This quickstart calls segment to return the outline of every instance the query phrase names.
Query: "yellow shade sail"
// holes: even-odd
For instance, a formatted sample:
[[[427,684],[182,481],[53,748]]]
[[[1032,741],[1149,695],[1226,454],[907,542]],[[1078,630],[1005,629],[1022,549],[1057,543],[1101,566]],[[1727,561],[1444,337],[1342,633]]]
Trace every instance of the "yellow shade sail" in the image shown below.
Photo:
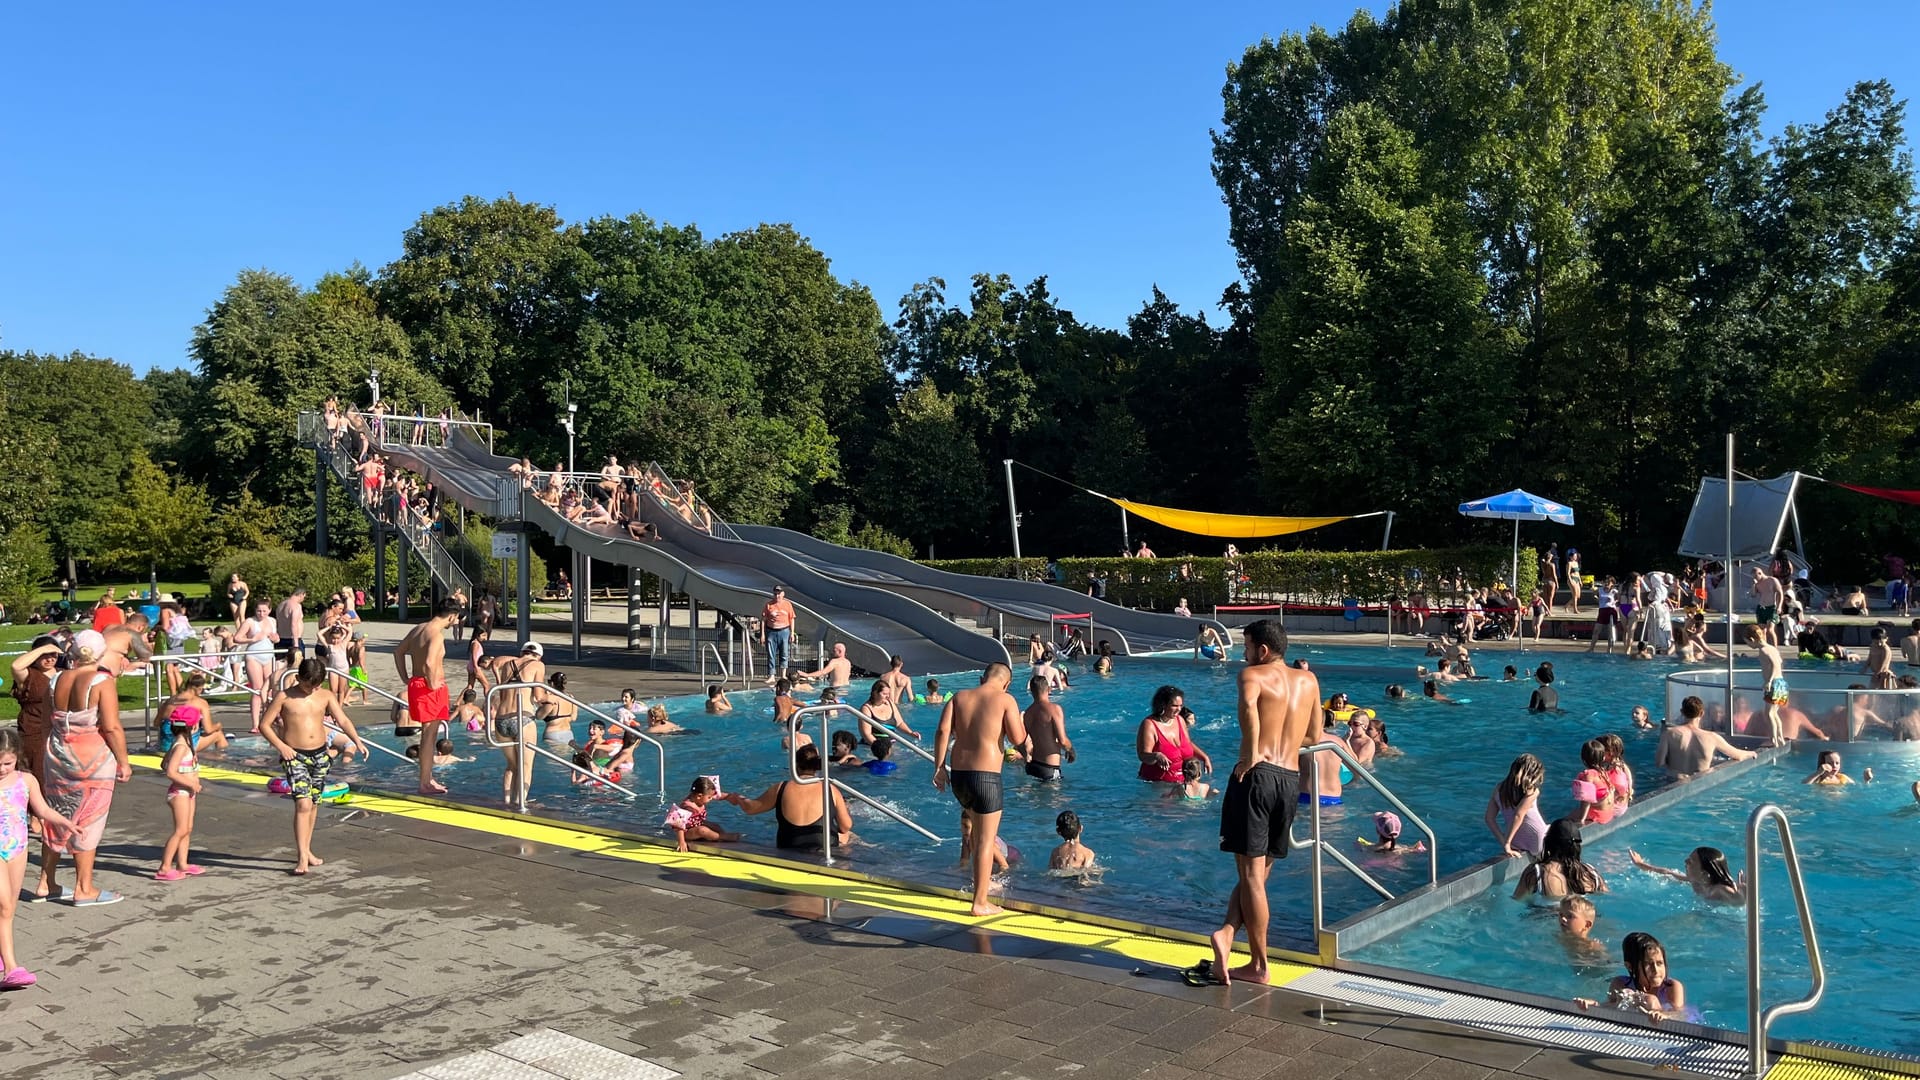
[[[1100,495],[1116,505],[1137,516],[1178,531],[1205,536],[1225,538],[1255,538],[1285,535],[1311,530],[1364,515],[1351,515],[1316,517],[1260,516],[1209,513],[1161,507]]]

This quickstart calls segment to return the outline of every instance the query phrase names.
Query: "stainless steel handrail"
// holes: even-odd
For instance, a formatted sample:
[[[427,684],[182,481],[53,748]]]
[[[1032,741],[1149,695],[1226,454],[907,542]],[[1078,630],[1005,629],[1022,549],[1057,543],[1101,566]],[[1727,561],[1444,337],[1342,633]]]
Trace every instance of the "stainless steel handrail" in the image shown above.
[[[1437,836],[1434,830],[1358,760],[1344,742],[1327,740],[1302,748],[1300,753],[1307,763],[1307,789],[1311,818],[1311,838],[1303,844],[1289,832],[1288,841],[1291,849],[1313,849],[1314,857],[1310,865],[1313,923],[1317,948],[1323,960],[1334,961],[1337,941],[1327,930],[1324,914],[1324,876],[1321,854],[1327,854],[1384,899],[1391,900],[1395,895],[1335,847],[1324,842],[1317,755],[1332,752],[1347,765],[1357,780],[1363,780],[1399,811],[1405,820],[1426,835],[1429,867],[1429,886],[1438,882]]]
[[[893,739],[894,743],[898,746],[904,746],[930,763],[935,763],[935,758],[932,752],[921,746],[910,738],[903,736],[893,727],[883,722],[867,717],[862,712],[861,717],[868,726],[880,729]]]
[[[399,752],[376,742],[370,742],[362,737],[363,744],[402,761],[410,761],[403,752]],[[297,671],[288,670],[281,673],[277,692],[284,693],[289,681],[297,676]],[[344,731],[328,716],[325,721],[326,726],[336,731]],[[427,753],[431,748],[422,746],[422,754]],[[346,705],[342,702],[343,710]]]
[[[1788,818],[1778,805],[1767,803],[1753,809],[1746,827],[1747,881],[1747,990],[1749,1058],[1750,1073],[1757,1077],[1767,1072],[1767,1030],[1776,1017],[1812,1010],[1821,1000],[1827,980]],[[1759,843],[1762,824],[1770,818],[1776,823],[1785,868],[1792,888],[1811,974],[1811,989],[1806,997],[1767,1008],[1762,1007],[1761,934],[1760,903],[1761,880]]]
[[[846,784],[831,778],[829,718],[834,712],[845,711],[860,716],[859,711],[844,703],[836,703],[808,706],[798,710],[788,719],[792,729],[798,731],[811,716],[819,715],[821,724],[817,747],[820,751],[821,771],[818,777],[810,779],[800,777],[793,753],[787,754],[791,782],[802,784],[827,783],[830,793],[836,790],[861,801],[938,844],[946,840],[896,811]],[[823,859],[831,865],[833,824],[830,799],[824,799],[822,805],[821,831]]]
[[[720,655],[717,646],[712,641],[703,642],[703,649],[700,654],[701,666],[701,684],[703,693],[708,679],[707,657],[710,653],[713,657],[715,664],[719,669],[723,686],[732,680],[732,676],[728,666],[725,661]]]
[[[583,775],[630,796],[638,798],[638,793],[607,778],[579,768],[572,762],[538,745],[539,740],[496,741],[494,697],[503,691],[536,690],[573,704],[578,712],[585,712],[606,722],[610,729],[633,734],[639,741],[647,743],[657,751],[659,795],[665,797],[665,754],[663,744],[639,729],[605,713],[596,707],[544,683],[528,682],[506,682],[489,687],[484,705],[488,721],[483,730],[486,743],[490,748],[503,749],[512,746],[533,751],[554,760],[573,773]],[[513,771],[514,793],[513,801],[520,811],[526,810],[527,794],[520,781],[520,770],[516,767]],[[538,722],[533,716],[524,718],[525,724]]]
[[[346,490],[349,500],[374,519],[399,533],[407,544],[428,568],[430,574],[437,577],[452,591],[458,591],[470,599],[475,593],[474,583],[448,551],[426,528],[414,525],[404,520],[386,521],[379,505],[370,505],[365,496],[365,490],[357,470],[348,468],[346,456],[327,450],[328,468]]]

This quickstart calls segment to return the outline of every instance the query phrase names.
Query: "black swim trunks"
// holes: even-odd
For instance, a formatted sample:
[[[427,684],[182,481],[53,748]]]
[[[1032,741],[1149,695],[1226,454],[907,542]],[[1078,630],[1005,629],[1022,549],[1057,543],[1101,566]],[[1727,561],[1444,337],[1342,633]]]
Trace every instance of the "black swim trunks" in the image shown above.
[[[1301,779],[1297,771],[1282,769],[1272,763],[1258,763],[1237,778],[1230,779],[1222,799],[1220,850],[1238,855],[1284,858],[1287,854],[1289,830],[1296,811]]]
[[[1041,781],[1057,781],[1061,779],[1062,773],[1059,765],[1034,762],[1030,761],[1025,764],[1025,771],[1027,775]]]
[[[282,765],[292,799],[316,800],[322,792],[332,762],[325,745],[311,750],[295,750],[292,758],[283,760]]]
[[[980,814],[999,813],[1003,808],[1003,790],[1001,773],[996,771],[951,770],[949,780],[954,797],[964,811]]]

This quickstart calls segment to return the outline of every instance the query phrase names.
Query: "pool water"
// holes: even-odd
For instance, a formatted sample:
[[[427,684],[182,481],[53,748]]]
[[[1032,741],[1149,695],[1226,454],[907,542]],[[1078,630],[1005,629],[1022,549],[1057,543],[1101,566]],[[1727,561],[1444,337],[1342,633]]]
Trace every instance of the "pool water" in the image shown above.
[[[1177,658],[1119,658],[1111,678],[1074,669],[1074,688],[1058,697],[1079,756],[1060,783],[1040,784],[1009,765],[1001,835],[1026,856],[1007,881],[1010,896],[1176,928],[1202,930],[1216,926],[1233,878],[1232,860],[1218,851],[1218,802],[1184,803],[1166,798],[1167,788],[1136,780],[1135,734],[1156,686],[1177,684],[1198,716],[1194,737],[1221,769],[1213,780],[1222,786],[1238,745],[1233,693],[1238,665]],[[1438,832],[1442,875],[1481,862],[1498,851],[1482,819],[1488,795],[1519,751],[1535,752],[1549,769],[1542,810],[1551,816],[1568,810],[1582,742],[1606,731],[1621,733],[1642,794],[1665,782],[1652,765],[1658,733],[1634,731],[1628,716],[1635,703],[1660,711],[1662,665],[1630,662],[1621,657],[1528,653],[1491,646],[1476,652],[1477,666],[1497,679],[1504,664],[1520,666],[1521,682],[1479,682],[1455,688],[1464,705],[1385,699],[1389,681],[1413,685],[1413,666],[1432,663],[1419,648],[1295,646],[1288,655],[1310,659],[1325,695],[1344,689],[1359,704],[1379,709],[1402,756],[1377,761],[1377,773]],[[676,800],[696,775],[718,773],[727,789],[755,796],[787,775],[767,691],[732,694],[737,709],[727,716],[705,716],[698,697],[665,700],[675,721],[698,732],[667,737],[667,783]],[[846,853],[852,865],[867,872],[952,888],[964,887],[956,841],[935,845],[854,800],[850,806],[860,843]],[[663,805],[652,795],[653,759],[644,746],[639,754],[641,800],[569,783],[564,770],[543,758],[535,768],[531,812],[662,835]],[[958,836],[957,809],[950,796],[933,790],[927,762],[897,748],[898,773],[879,777],[856,769],[834,774],[943,836]],[[1272,884],[1274,940],[1302,947],[1312,940],[1308,860],[1297,853],[1277,866]],[[502,758],[475,734],[454,732],[458,754],[479,759],[439,770],[455,797],[482,803],[501,797]],[[1075,810],[1104,871],[1095,885],[1044,873],[1058,812]],[[1356,856],[1366,855],[1355,841],[1372,836],[1371,814],[1389,806],[1358,784],[1348,786],[1346,804],[1323,809],[1326,835]],[[1378,897],[1331,863],[1326,876],[1329,923],[1373,905]],[[397,790],[411,790],[414,765],[377,754],[371,762],[341,769],[339,777]],[[1531,716],[1525,709],[1532,683],[1524,676],[1544,655],[1555,663],[1563,713]],[[1424,855],[1397,860],[1366,856],[1360,863],[1396,893],[1426,883]],[[744,832],[749,842],[771,846],[774,816],[748,817],[717,803],[711,815],[716,827]],[[938,719],[937,707],[908,708],[910,725],[930,738]],[[242,741],[232,756],[270,764],[264,744]],[[948,689],[971,684],[978,676],[941,678]],[[1304,809],[1295,834],[1309,835]],[[851,729],[850,715],[832,725]],[[382,742],[399,746],[387,728]]]
[[[1589,957],[1562,940],[1551,903],[1510,899],[1511,885],[1499,886],[1354,954],[1355,959],[1552,996],[1603,998],[1608,979],[1624,971],[1618,944],[1629,931],[1651,932],[1666,948],[1669,971],[1711,1025],[1745,1028],[1745,908],[1705,904],[1682,882],[1637,870],[1629,862],[1629,847],[1657,865],[1678,869],[1694,846],[1718,846],[1737,875],[1745,869],[1745,824],[1754,806],[1773,801],[1786,811],[1793,831],[1828,979],[1822,1002],[1812,1012],[1783,1017],[1770,1028],[1778,1036],[1831,1040],[1920,1054],[1920,998],[1909,989],[1911,973],[1920,969],[1920,943],[1904,919],[1913,909],[1914,861],[1920,854],[1920,809],[1909,789],[1920,772],[1920,748],[1910,743],[1845,747],[1845,771],[1858,781],[1869,766],[1877,780],[1841,788],[1805,785],[1816,764],[1813,751],[1799,752],[1636,820],[1585,848],[1586,859],[1603,873],[1611,891],[1592,897],[1599,916],[1592,934],[1605,948]],[[1773,825],[1762,830],[1763,986],[1767,1005],[1804,996],[1809,978],[1798,921]]]

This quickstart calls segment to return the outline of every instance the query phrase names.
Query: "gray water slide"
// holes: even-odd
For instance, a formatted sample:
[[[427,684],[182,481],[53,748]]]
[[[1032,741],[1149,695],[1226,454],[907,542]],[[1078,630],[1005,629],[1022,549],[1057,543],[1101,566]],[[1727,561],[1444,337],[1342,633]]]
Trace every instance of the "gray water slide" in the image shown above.
[[[1226,640],[1227,628],[1214,620],[1135,610],[1047,583],[952,573],[886,553],[837,545],[808,535],[776,527],[733,524],[731,528],[740,538],[781,552],[827,576],[897,593],[935,610],[988,623],[1000,623],[1017,632],[1049,634],[1054,616],[1091,613],[1095,639],[1109,639],[1117,652],[1132,654],[1192,646],[1203,626],[1211,626]]]
[[[909,673],[922,676],[983,668],[989,662],[1009,663],[1006,647],[992,637],[959,625],[904,595],[824,574],[774,548],[706,533],[651,500],[644,517],[660,528],[660,540],[636,541],[611,527],[581,527],[538,500],[527,496],[522,509],[517,480],[507,472],[514,459],[497,456],[457,429],[450,449],[391,445],[381,452],[426,477],[464,508],[492,517],[510,520],[521,515],[564,545],[601,561],[633,567],[665,579],[673,588],[711,607],[746,615],[755,615],[770,597],[775,584],[784,585],[802,633],[819,640],[845,643],[852,663],[871,672],[885,671],[890,655],[901,656]]]

